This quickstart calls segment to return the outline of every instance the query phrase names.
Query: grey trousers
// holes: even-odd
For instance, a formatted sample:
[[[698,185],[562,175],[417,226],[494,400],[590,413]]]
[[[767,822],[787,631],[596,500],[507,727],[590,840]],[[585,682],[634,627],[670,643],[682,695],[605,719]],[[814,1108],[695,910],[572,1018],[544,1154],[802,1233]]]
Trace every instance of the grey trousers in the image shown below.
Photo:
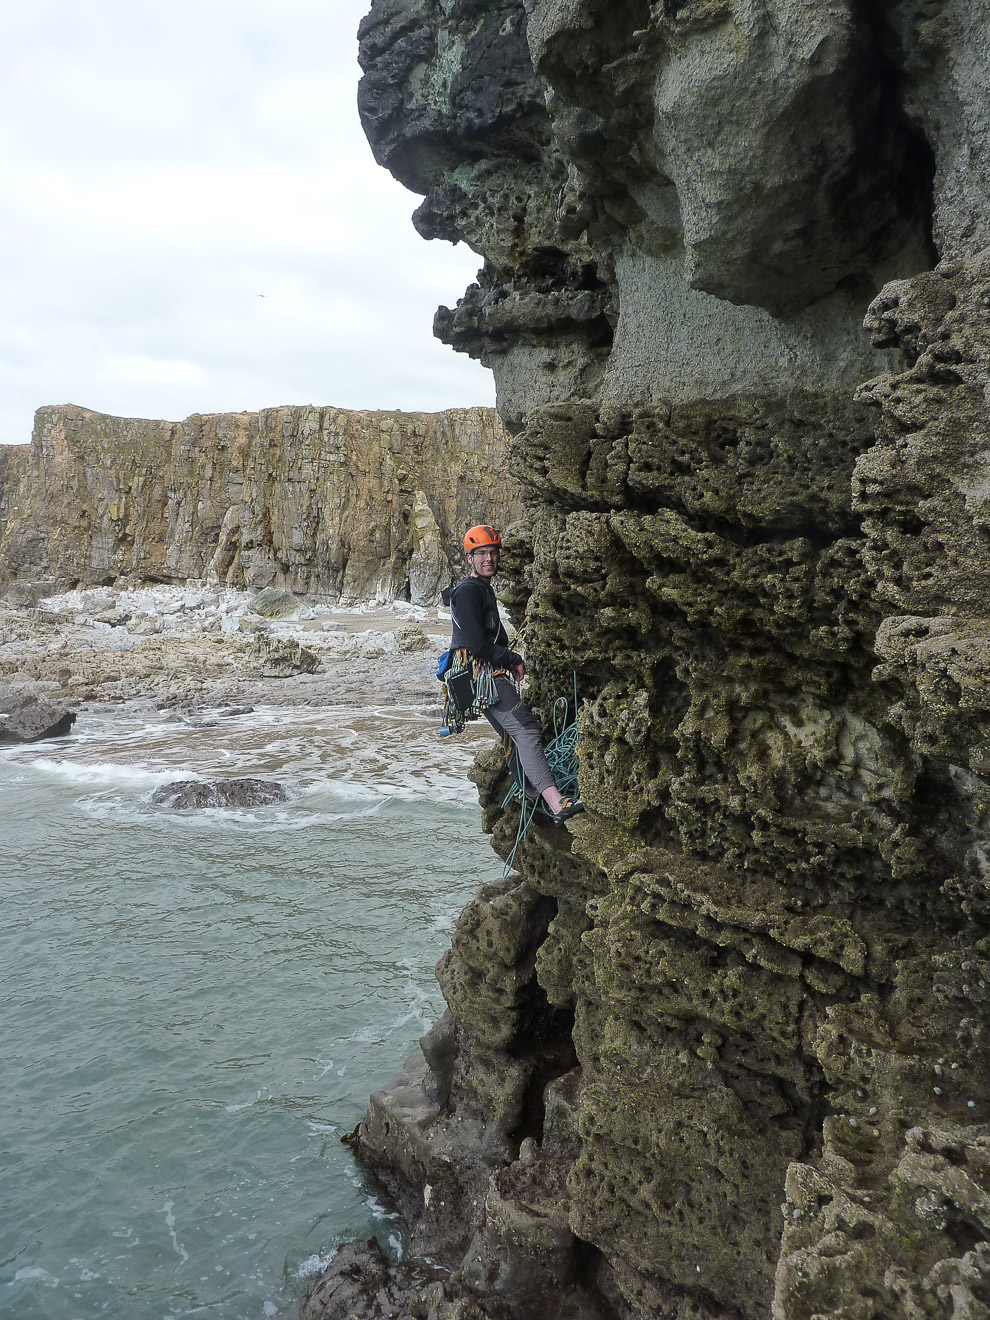
[[[507,734],[514,744],[528,786],[538,795],[555,784],[543,750],[541,732],[535,718],[520,697],[511,681],[503,676],[495,679],[499,701],[485,710],[484,715],[499,734]]]

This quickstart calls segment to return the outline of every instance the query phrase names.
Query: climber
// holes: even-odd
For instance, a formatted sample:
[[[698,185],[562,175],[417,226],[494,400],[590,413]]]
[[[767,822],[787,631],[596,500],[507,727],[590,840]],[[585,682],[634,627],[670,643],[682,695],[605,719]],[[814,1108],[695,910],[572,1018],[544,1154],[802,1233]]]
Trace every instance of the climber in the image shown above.
[[[442,594],[443,603],[451,608],[452,636],[448,666],[458,652],[466,652],[473,664],[477,688],[481,688],[479,668],[490,676],[485,699],[479,694],[478,704],[496,732],[510,739],[528,785],[541,796],[552,819],[558,824],[583,810],[581,799],[564,796],[556,784],[545,757],[538,723],[519,695],[515,684],[523,679],[525,670],[522,656],[510,648],[491,581],[498,571],[501,543],[501,535],[489,525],[470,527],[464,538],[469,574]]]

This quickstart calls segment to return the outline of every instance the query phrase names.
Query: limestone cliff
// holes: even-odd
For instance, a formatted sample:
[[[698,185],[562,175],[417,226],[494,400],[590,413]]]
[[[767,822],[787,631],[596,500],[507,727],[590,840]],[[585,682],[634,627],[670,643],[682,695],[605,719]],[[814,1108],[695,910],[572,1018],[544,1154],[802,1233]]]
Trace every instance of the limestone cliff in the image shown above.
[[[507,474],[507,441],[495,411],[481,408],[451,410],[435,414],[353,411],[328,407],[286,407],[241,414],[194,415],[180,423],[111,417],[71,405],[39,409],[31,445],[0,452],[0,576],[39,579],[58,586],[133,581],[203,580],[229,586],[276,586],[344,601],[402,598],[430,602],[460,569],[462,528],[478,521],[506,522],[518,509],[517,489]]]
[[[587,813],[563,829],[532,828],[511,877],[478,893],[438,970],[450,1011],[396,1081],[372,1099],[360,1145],[409,1214],[411,1259],[389,1277],[398,1310],[353,1301],[355,1280],[385,1268],[352,1252],[321,1284],[308,1314],[667,1320],[964,1318],[990,1315],[990,255],[990,7],[961,0],[628,0],[376,0],[362,27],[364,123],[378,160],[426,197],[415,219],[424,236],[467,240],[486,260],[480,282],[435,322],[439,336],[492,366],[531,512],[512,532],[529,561],[512,578],[514,605],[527,619],[532,698],[545,715],[576,672],[582,700],[580,774]],[[476,768],[487,825],[504,856],[515,836],[517,807],[503,808],[505,769],[495,753]],[[413,1276],[417,1253],[449,1271]]]

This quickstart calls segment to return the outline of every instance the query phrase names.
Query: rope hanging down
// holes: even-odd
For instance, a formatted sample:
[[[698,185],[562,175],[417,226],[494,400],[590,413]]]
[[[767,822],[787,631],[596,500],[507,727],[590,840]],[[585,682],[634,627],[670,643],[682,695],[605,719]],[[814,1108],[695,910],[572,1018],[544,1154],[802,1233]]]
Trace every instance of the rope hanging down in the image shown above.
[[[546,759],[556,784],[564,796],[576,796],[578,784],[578,769],[577,748],[580,738],[576,724],[578,700],[577,675],[574,671],[573,717],[568,721],[569,702],[566,697],[558,697],[554,703],[552,715],[554,736],[545,749]],[[510,744],[505,750],[513,783],[502,803],[503,810],[514,800],[520,800],[521,804],[516,839],[503,867],[503,879],[512,871],[516,854],[527,834],[537,810],[541,807],[546,815],[552,814],[540,795],[535,794],[528,786],[519,760]]]

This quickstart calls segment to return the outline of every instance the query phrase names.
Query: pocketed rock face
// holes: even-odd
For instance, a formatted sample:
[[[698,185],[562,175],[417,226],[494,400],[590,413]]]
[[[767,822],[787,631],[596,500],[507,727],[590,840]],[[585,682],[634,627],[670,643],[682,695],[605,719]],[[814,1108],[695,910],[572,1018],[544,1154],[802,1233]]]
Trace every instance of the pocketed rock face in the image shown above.
[[[698,0],[614,6],[603,0],[528,0],[524,5],[378,0],[363,28],[365,125],[380,160],[427,195],[417,223],[428,233],[467,239],[487,260],[482,282],[438,322],[439,333],[493,366],[530,512],[511,531],[508,600],[526,618],[531,700],[544,718],[576,676],[581,698],[580,784],[587,811],[560,829],[536,823],[515,855],[515,873],[477,894],[437,970],[450,1009],[396,1081],[372,1098],[359,1146],[410,1217],[410,1250],[451,1270],[431,1294],[408,1290],[405,1314],[643,1320],[957,1319],[990,1315],[990,726],[990,544],[986,523],[990,339],[985,66],[990,10],[960,3],[869,5],[788,0]],[[485,827],[506,857],[518,826],[499,752],[476,763]]]
[[[363,412],[317,407],[275,408],[256,413],[193,416],[180,423],[115,418],[69,405],[39,409],[30,449],[17,449],[0,468],[0,573],[6,579],[45,580],[47,592],[119,580],[181,582],[192,578],[230,587],[279,587],[345,601],[407,599],[428,603],[458,574],[462,528],[478,521],[507,522],[518,509],[516,490],[506,471],[506,440],[496,413],[487,409],[459,409],[436,414]]]
[[[990,1095],[988,837],[990,833],[990,594],[987,590],[990,549],[984,515],[987,455],[990,451],[990,251],[968,261],[944,261],[933,274],[890,286],[872,307],[867,321],[877,341],[901,343],[911,362],[909,371],[864,385],[861,397],[878,409],[878,441],[857,463],[853,485],[856,509],[864,514],[864,557],[874,573],[886,616],[877,632],[875,680],[892,690],[885,723],[901,739],[917,775],[892,861],[893,882],[938,909],[938,940],[928,956],[906,958],[895,967],[892,990],[833,1007],[814,1044],[833,1095],[821,1159],[813,1166],[797,1165],[788,1172],[788,1218],[777,1281],[777,1307],[786,1316],[812,1317],[852,1296],[868,1294],[878,1315],[943,1316],[990,1314]]]
[[[481,277],[455,308],[437,312],[437,335],[493,368],[502,418],[516,430],[536,405],[590,397],[632,405],[779,387],[782,370],[793,388],[854,381],[883,367],[859,331],[863,309],[885,278],[928,264],[932,153],[901,100],[901,77],[889,54],[901,41],[916,48],[915,20],[904,14],[904,34],[850,3],[823,5],[810,0],[712,0],[615,6],[602,0],[504,0],[500,3],[377,0],[362,26],[360,107],[375,156],[409,187],[427,195],[414,220],[424,237],[464,240],[486,259]],[[976,118],[955,147],[981,156],[985,150]]]

